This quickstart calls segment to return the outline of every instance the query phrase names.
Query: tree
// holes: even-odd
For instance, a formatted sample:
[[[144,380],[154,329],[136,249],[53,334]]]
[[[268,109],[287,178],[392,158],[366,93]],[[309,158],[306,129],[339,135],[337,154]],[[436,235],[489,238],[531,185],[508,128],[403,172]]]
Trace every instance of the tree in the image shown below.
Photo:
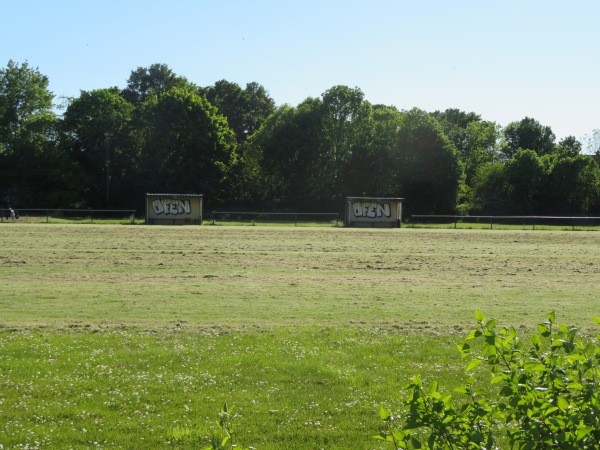
[[[156,63],[148,67],[139,67],[134,71],[132,71],[127,83],[127,86],[123,93],[124,98],[130,102],[137,105],[142,103],[149,97],[153,95],[160,96],[175,87],[180,87],[191,86],[187,79],[177,75],[165,64],[160,64]]]
[[[6,68],[0,71],[0,192],[4,204],[18,204],[22,207],[34,205],[38,197],[42,198],[47,191],[42,188],[47,186],[47,173],[51,168],[48,164],[52,161],[43,153],[55,144],[57,133],[57,119],[52,110],[53,95],[48,89],[49,80],[36,69],[31,68],[28,63],[20,64],[10,60]]]
[[[456,209],[458,191],[463,177],[463,170],[456,148],[444,134],[440,125],[431,115],[419,109],[415,108],[406,113],[399,129],[396,150],[399,154],[399,163],[396,183],[398,192],[407,199],[406,207],[407,213],[432,214],[454,213]]]
[[[464,163],[465,169],[466,183],[470,185],[479,167],[483,165],[491,163],[499,158],[499,153],[500,127],[495,122],[483,121],[476,121],[468,124],[465,131],[465,137],[463,150],[461,159]]]
[[[63,127],[72,157],[79,165],[79,176],[72,181],[72,189],[80,192],[83,205],[94,207],[129,207],[142,202],[141,194],[133,191],[139,160],[138,149],[135,142],[132,125],[134,106],[122,97],[117,87],[90,91],[82,91],[79,97],[71,101],[64,114]]]
[[[285,106],[277,110],[251,139],[252,158],[259,163],[265,182],[264,192],[271,192],[269,198],[273,198],[272,206],[290,206],[329,211],[342,208],[343,204],[341,200],[349,184],[343,179],[354,150],[365,145],[368,140],[371,106],[363,100],[363,93],[358,89],[353,89],[343,86],[336,86],[322,94],[322,99],[308,98],[296,108]]]
[[[249,136],[253,134],[272,113],[275,106],[274,102],[268,95],[267,91],[257,83],[248,83],[243,91],[238,84],[223,80],[217,81],[213,86],[208,87],[203,90],[208,100],[218,109],[219,113],[225,116],[231,129],[235,132],[238,145],[243,145]]]
[[[480,214],[492,215],[495,214],[508,214],[511,210],[511,205],[507,189],[505,169],[505,162],[496,161],[491,163],[480,166],[477,170],[472,182],[473,200],[473,212]]]
[[[260,181],[257,196],[263,199],[265,205],[271,208],[290,207],[314,210],[324,209],[323,202],[329,207],[331,191],[329,184],[331,180],[327,175],[323,161],[323,144],[321,131],[322,105],[320,99],[308,98],[296,108],[286,105],[280,106],[251,138],[248,154],[255,163]]]
[[[189,88],[175,87],[159,96],[152,95],[143,104],[143,118],[145,130],[142,151],[143,180],[139,188],[144,192],[202,193],[206,195],[208,204],[216,202],[226,197],[226,183],[228,174],[236,161],[235,138],[224,117],[218,114],[217,109],[209,103],[205,97],[199,95],[195,89]]]
[[[275,102],[269,95],[268,91],[261,85],[255,82],[251,82],[246,84],[244,92],[247,108],[245,123],[245,132],[247,136],[250,136],[260,128],[260,127],[275,110]]]
[[[359,88],[352,89],[346,86],[335,86],[322,94],[323,114],[323,127],[324,139],[328,143],[333,164],[340,162],[345,162],[351,153],[352,147],[356,143],[360,130],[360,121],[365,119],[368,115],[369,106],[364,100],[364,95]]]
[[[559,143],[556,148],[556,153],[564,157],[572,157],[576,156],[580,154],[583,146],[582,143],[573,136],[567,136],[559,141]]]
[[[537,210],[541,195],[547,182],[547,177],[541,161],[534,150],[521,150],[517,151],[512,159],[506,162],[504,172],[507,185],[507,192],[513,208],[513,212],[517,213],[534,214]]]
[[[398,196],[397,187],[397,173],[400,169],[398,154],[395,150],[395,146],[404,115],[395,108],[379,105],[373,107],[370,117],[362,122],[364,137],[363,144],[355,145],[345,167],[344,178],[345,194],[359,196]]]
[[[460,154],[464,154],[467,150],[467,129],[470,124],[481,122],[481,116],[473,112],[467,113],[458,109],[446,109],[444,112],[436,111],[431,114],[440,124],[444,133],[456,147]]]
[[[547,213],[551,214],[574,215],[589,215],[598,204],[600,197],[600,168],[590,155],[577,155],[575,156],[556,158],[550,169],[548,179],[548,190]]]
[[[541,125],[538,121],[532,118],[526,117],[518,122],[512,122],[508,124],[504,130],[504,137],[507,145],[505,152],[508,159],[512,158],[519,149],[533,150],[540,156],[552,153],[556,150],[555,140],[556,138],[550,127]]]
[[[0,140],[6,152],[25,141],[38,140],[37,136],[45,134],[47,124],[54,121],[55,117],[52,111],[52,105],[53,95],[48,89],[49,80],[36,69],[30,68],[27,62],[21,65],[10,60],[6,69],[0,70]]]
[[[276,104],[269,96],[265,88],[254,82],[247,84],[244,90],[238,84],[229,82],[225,80],[219,80],[214,85],[200,90],[213,105],[217,107],[219,113],[225,116],[230,127],[235,133],[237,145],[238,161],[231,174],[231,197],[238,203],[250,203],[257,199],[252,190],[256,167],[255,162],[246,152],[246,144],[250,136],[255,133],[273,112]]]

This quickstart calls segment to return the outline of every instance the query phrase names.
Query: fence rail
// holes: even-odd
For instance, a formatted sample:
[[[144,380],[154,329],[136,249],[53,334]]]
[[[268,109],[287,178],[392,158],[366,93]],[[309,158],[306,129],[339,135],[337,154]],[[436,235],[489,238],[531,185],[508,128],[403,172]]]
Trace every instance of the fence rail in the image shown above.
[[[116,221],[124,223],[135,223],[135,210],[107,209],[37,209],[27,208],[15,210],[15,220],[27,222],[64,222],[87,223],[93,223],[99,221]],[[0,222],[11,221],[9,209],[0,209]]]
[[[516,216],[494,215],[469,216],[463,215],[411,215],[410,222],[413,227],[418,224],[427,225],[442,224],[453,225],[455,229],[460,224],[482,224],[489,225],[490,229],[497,225],[527,226],[535,230],[538,226],[556,226],[569,227],[574,230],[576,226],[585,227],[600,227],[600,217],[580,216]]]
[[[295,227],[299,224],[318,223],[326,223],[337,226],[341,222],[338,213],[305,213],[283,212],[250,212],[228,211],[213,211],[208,214],[207,218],[213,225],[219,222],[240,222],[255,225],[259,223],[294,223]]]

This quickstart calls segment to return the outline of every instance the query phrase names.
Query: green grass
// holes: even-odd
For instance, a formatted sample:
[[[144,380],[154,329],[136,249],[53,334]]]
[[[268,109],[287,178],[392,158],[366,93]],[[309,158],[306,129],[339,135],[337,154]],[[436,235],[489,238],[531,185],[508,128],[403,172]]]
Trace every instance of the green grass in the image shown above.
[[[600,283],[599,234],[592,232],[413,229],[380,230],[325,227],[166,227],[0,223],[0,411],[0,444],[7,448],[167,448],[203,448],[217,431],[213,423],[223,402],[234,406],[237,442],[260,449],[355,448],[386,448],[370,438],[379,432],[378,408],[384,404],[393,411],[401,409],[402,387],[416,372],[429,381],[437,377],[448,392],[461,381],[462,362],[454,345],[472,324],[475,308],[526,331],[555,309],[560,322],[592,332],[591,316],[598,316],[597,288]]]

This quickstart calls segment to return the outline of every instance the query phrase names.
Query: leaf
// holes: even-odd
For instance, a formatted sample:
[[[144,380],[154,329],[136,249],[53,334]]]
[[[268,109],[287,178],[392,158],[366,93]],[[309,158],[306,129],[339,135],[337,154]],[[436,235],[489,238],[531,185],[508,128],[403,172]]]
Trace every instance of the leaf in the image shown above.
[[[413,384],[417,386],[418,387],[422,387],[422,382],[421,378],[418,374],[413,377]]]
[[[555,324],[555,311],[552,311],[548,316],[548,318],[549,322],[553,324],[554,322]]]
[[[482,360],[480,359],[472,359],[468,364],[465,370],[466,373],[470,372],[479,366],[482,362]]]
[[[490,384],[496,384],[505,380],[506,378],[506,376],[502,374],[503,375],[498,375],[491,379]]]
[[[476,320],[480,322],[484,322],[485,321],[485,317],[483,313],[479,310],[476,310],[475,314]]]
[[[497,319],[490,319],[486,324],[486,329],[488,330],[492,330],[497,325],[498,321]]]
[[[430,387],[429,392],[430,395],[435,393],[438,392],[439,388],[439,384],[438,381],[433,381]]]
[[[399,442],[403,442],[406,438],[407,437],[406,433],[401,430],[393,430],[392,433],[393,437]]]
[[[509,385],[502,387],[502,388],[499,393],[502,396],[506,397],[511,396],[514,392],[513,388],[510,386]]]
[[[577,441],[581,441],[583,439],[590,433],[595,430],[592,428],[586,427],[584,428],[579,428],[577,431]]]
[[[378,440],[382,440],[386,441],[388,440],[388,436],[383,432],[379,432],[381,433],[378,435],[372,436],[372,438]]]
[[[600,317],[592,317],[592,319],[596,324],[600,324]]]
[[[560,396],[558,398],[558,406],[560,409],[563,412],[569,409],[569,402],[564,397]]]
[[[465,340],[469,340],[480,337],[482,335],[482,331],[480,330],[471,330],[473,331],[469,332],[465,338]]]
[[[538,324],[537,327],[538,332],[543,336],[546,337],[550,336],[550,331],[549,327],[544,324]]]
[[[422,448],[422,444],[419,440],[414,437],[411,437],[411,443],[414,449],[420,449]]]
[[[379,415],[381,419],[385,421],[389,421],[391,416],[388,410],[383,406],[381,406],[379,411]]]
[[[457,344],[457,348],[463,358],[467,356],[470,353],[471,349],[470,345],[466,343],[462,343],[464,344]]]
[[[541,340],[539,335],[536,334],[532,336],[532,342],[535,347],[539,350],[539,349],[541,345]]]

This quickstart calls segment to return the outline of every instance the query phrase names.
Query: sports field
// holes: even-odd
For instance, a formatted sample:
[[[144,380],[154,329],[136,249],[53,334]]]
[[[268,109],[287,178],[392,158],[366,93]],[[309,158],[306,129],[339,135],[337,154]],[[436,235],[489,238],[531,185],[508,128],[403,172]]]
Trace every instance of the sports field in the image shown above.
[[[212,423],[224,401],[234,406],[237,442],[260,449],[386,448],[370,437],[379,432],[377,411],[381,405],[400,410],[403,385],[416,373],[452,386],[460,381],[462,363],[454,345],[472,324],[475,309],[526,332],[554,309],[560,322],[577,326],[585,333],[596,332],[591,317],[599,316],[600,236],[599,232],[412,229],[383,230],[304,227],[164,227],[101,225],[0,224],[0,444],[7,448],[203,448],[218,431]]]

